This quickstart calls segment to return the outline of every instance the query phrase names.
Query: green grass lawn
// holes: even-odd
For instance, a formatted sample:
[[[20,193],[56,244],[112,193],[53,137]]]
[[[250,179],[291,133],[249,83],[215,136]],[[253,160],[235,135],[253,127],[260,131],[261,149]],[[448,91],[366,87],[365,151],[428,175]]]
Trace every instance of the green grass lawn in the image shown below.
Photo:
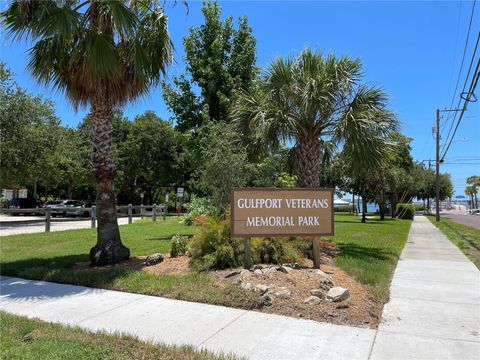
[[[78,328],[67,327],[56,324],[42,322],[0,312],[0,332],[1,346],[0,359],[19,360],[51,360],[64,359],[95,360],[99,359],[108,360],[144,359],[167,360],[234,360],[239,358],[232,356],[214,355],[205,351],[197,351],[190,347],[183,346],[159,345],[148,344],[131,337],[98,333],[94,334]]]
[[[452,242],[480,269],[480,230],[461,224],[449,219],[443,218],[438,223],[434,220],[434,216],[428,216],[428,219],[444,233],[449,239]]]
[[[113,268],[104,269],[100,277],[98,272],[88,270],[79,272],[72,269],[75,263],[88,261],[88,251],[95,243],[96,230],[84,229],[59,232],[19,235],[0,238],[0,274],[65,283],[79,284],[94,287],[162,296],[179,299],[252,309],[259,306],[259,298],[257,294],[234,285],[223,287],[216,286],[212,277],[206,273],[191,273],[187,275],[155,275],[137,271]],[[335,236],[328,239],[343,252],[336,258],[336,264],[360,282],[367,285],[382,304],[388,300],[388,290],[391,277],[400,253],[406,242],[411,222],[406,220],[368,220],[366,224],[361,224],[358,216],[346,214],[335,214]],[[190,235],[197,229],[180,224],[176,217],[169,217],[166,221],[160,220],[155,223],[147,220],[129,225],[119,226],[123,241],[131,250],[132,256],[150,254],[156,252],[169,252],[169,241],[174,234]]]
[[[335,237],[328,238],[337,247],[341,249],[341,253],[336,259],[337,266],[356,278],[359,282],[368,286],[376,298],[383,303],[388,301],[390,281],[401,252],[406,243],[411,224],[411,220],[386,219],[382,221],[377,218],[367,220],[365,224],[360,223],[359,216],[335,213]]]

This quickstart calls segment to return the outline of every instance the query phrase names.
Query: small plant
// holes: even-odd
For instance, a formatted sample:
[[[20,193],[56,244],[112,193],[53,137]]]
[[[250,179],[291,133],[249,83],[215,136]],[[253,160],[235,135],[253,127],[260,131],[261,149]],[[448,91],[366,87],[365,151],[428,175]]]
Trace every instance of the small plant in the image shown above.
[[[241,261],[241,252],[240,245],[237,240],[232,239],[230,232],[230,224],[229,220],[221,221],[210,217],[202,226],[200,232],[192,238],[188,245],[188,249],[191,256],[191,266],[195,269],[202,271],[212,269],[221,269],[238,266]]]
[[[185,255],[187,247],[188,236],[176,235],[172,237],[171,241],[171,245],[170,256],[173,258],[177,257],[181,255]]]
[[[264,238],[259,241],[252,242],[252,247],[255,262],[270,264],[282,264],[288,262],[297,262],[299,258],[299,253],[289,239],[283,238]]]
[[[396,213],[398,218],[401,219],[408,219],[413,220],[415,212],[415,207],[413,204],[409,203],[400,203],[396,205]]]
[[[210,216],[215,214],[216,209],[209,200],[205,198],[201,198],[193,197],[190,203],[186,204],[185,203],[185,207],[189,212],[184,216],[182,221],[185,225],[189,225],[189,226],[194,224],[196,219],[205,216]]]

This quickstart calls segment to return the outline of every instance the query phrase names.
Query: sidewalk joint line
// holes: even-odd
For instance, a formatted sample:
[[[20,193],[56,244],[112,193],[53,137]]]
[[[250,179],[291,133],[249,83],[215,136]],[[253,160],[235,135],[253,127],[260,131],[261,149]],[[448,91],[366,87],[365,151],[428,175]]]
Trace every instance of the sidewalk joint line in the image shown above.
[[[124,306],[131,305],[131,304],[141,300],[144,300],[144,297],[140,297],[140,298],[133,300],[104,311],[98,314],[90,316],[86,318],[80,320],[75,323],[75,325],[77,325],[82,322],[105,314],[112,311],[116,310]]]
[[[249,312],[249,311],[246,310],[233,319],[223,327],[210,336],[195,347],[196,348],[198,348],[204,344],[209,340],[225,329],[240,318],[241,317]]]

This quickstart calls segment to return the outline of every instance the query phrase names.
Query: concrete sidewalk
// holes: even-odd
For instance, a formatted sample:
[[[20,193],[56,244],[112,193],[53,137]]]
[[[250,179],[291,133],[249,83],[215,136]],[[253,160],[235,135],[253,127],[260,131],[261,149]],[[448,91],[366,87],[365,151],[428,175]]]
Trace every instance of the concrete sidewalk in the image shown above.
[[[214,351],[232,352],[250,359],[298,359],[386,359],[478,359],[480,354],[480,271],[425,218],[419,215],[413,223],[408,242],[396,269],[391,288],[391,300],[385,307],[379,330],[336,325],[223,307],[120,292],[12,278],[1,277],[0,310],[48,321],[77,326],[94,331],[119,332],[137,336],[142,340],[178,344],[188,344]]]
[[[402,253],[393,278],[390,290],[390,302],[385,305],[380,326],[374,343],[371,359],[480,359],[480,272],[457,247],[453,244],[424,216],[416,216],[409,234],[408,242]]]
[[[1,278],[0,310],[52,322],[78,326],[93,331],[119,332],[136,336],[145,341],[192,345],[198,348],[205,348],[215,352],[231,352],[253,359],[265,360],[272,359],[368,359],[376,330],[341,326],[218,306],[180,301],[156,297],[105,290],[4,277]]]

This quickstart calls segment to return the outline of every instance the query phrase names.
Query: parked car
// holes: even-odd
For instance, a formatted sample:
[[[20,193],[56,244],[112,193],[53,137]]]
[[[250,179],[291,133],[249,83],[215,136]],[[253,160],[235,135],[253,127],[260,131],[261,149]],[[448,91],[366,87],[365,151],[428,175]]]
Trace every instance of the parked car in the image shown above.
[[[80,216],[87,217],[91,216],[91,207],[93,204],[89,202],[87,203],[79,201],[73,200],[66,204],[68,208],[72,208],[65,211],[67,217],[68,216]]]
[[[15,198],[9,201],[9,209],[15,210],[18,209],[18,210],[23,209],[33,209],[38,207],[36,199],[32,197],[29,197],[25,198]],[[17,211],[16,211],[11,214],[15,216],[17,215],[30,213],[34,214],[38,214],[37,213],[36,211],[27,212]]]
[[[67,214],[67,208],[72,207],[80,206],[82,204],[80,201],[76,200],[57,200],[53,201],[49,201],[46,205],[46,207],[51,208],[51,213],[52,217],[61,216],[65,217]]]

